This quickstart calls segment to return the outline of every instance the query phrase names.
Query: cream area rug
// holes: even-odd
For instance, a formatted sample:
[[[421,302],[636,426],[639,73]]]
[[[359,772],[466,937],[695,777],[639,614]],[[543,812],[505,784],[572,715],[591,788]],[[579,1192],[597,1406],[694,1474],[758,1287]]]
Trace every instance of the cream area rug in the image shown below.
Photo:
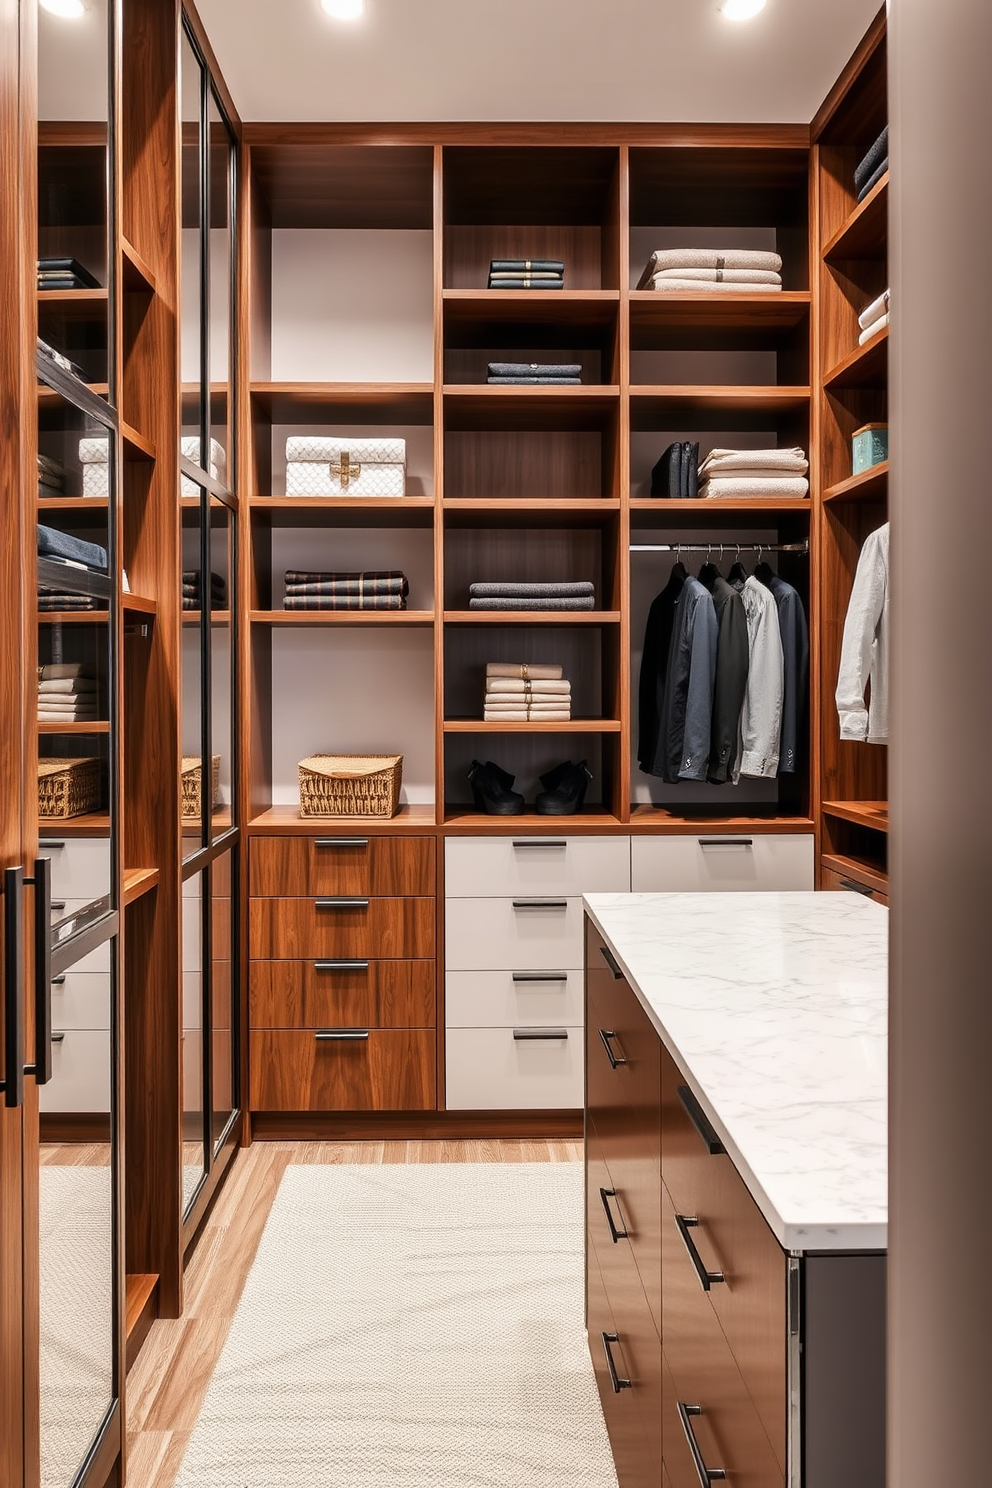
[[[616,1478],[583,1329],[583,1179],[581,1163],[560,1164],[440,1164],[397,1166],[289,1166],[282,1180],[238,1309],[177,1479],[177,1488],[616,1488]]]

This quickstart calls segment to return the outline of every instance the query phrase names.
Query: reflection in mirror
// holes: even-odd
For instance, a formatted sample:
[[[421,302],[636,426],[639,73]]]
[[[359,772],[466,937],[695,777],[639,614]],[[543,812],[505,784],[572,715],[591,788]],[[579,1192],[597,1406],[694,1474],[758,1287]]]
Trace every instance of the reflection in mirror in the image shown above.
[[[205,372],[202,355],[202,327],[204,296],[201,252],[202,248],[201,104],[203,84],[203,70],[184,30],[180,58],[180,99],[182,139],[181,166],[182,229],[181,238],[181,316],[182,454],[202,468],[201,423]],[[194,493],[182,482],[182,494],[188,496]]]
[[[188,857],[204,844],[204,812],[211,795],[212,771],[208,776],[206,792],[201,775],[204,717],[203,691],[205,679],[203,660],[204,613],[201,578],[202,562],[201,534],[205,501],[200,488],[194,487],[196,497],[184,497],[182,508],[182,595],[181,720],[183,856]]]
[[[210,681],[211,750],[214,766],[218,773],[218,788],[215,806],[209,817],[210,838],[215,840],[232,826],[234,795],[232,773],[233,748],[232,687],[233,652],[231,618],[232,531],[232,510],[216,498],[211,498],[209,509],[211,558],[210,591],[211,616],[210,635],[211,652]]]
[[[211,871],[211,1031],[212,1065],[211,1071],[212,1137],[216,1153],[235,1106],[236,1076],[233,1032],[235,1008],[234,944],[235,928],[232,912],[233,852],[228,852],[214,862]]]
[[[183,883],[183,1019],[182,1054],[183,1164],[182,1177],[183,1213],[187,1212],[205,1172],[203,1001],[203,874],[196,874]]]
[[[208,95],[209,176],[210,184],[209,307],[209,369],[210,391],[211,472],[228,487],[232,487],[230,422],[233,403],[231,383],[232,354],[233,238],[231,227],[231,206],[233,141],[211,90]]]

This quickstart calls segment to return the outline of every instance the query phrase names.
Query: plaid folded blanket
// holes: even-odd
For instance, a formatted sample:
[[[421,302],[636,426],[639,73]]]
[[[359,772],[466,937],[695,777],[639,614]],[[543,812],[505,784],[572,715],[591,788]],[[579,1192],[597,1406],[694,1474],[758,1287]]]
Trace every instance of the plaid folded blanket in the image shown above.
[[[287,594],[284,600],[284,609],[291,610],[359,611],[364,610],[404,610],[408,607],[406,598],[403,594],[353,595],[314,594]]]
[[[403,571],[336,572],[324,573],[319,572],[285,571],[286,596],[318,595],[327,597],[344,596],[409,595],[409,582]]]

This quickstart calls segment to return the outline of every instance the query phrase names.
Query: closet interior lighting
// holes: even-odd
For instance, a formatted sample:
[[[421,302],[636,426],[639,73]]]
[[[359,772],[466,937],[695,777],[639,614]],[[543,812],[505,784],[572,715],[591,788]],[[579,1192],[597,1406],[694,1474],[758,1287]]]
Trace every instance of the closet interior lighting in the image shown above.
[[[56,17],[67,19],[80,19],[84,16],[86,8],[82,0],[39,0],[40,7]]]
[[[723,15],[729,19],[741,21],[751,19],[761,12],[765,7],[767,0],[725,0],[721,7]]]
[[[364,11],[364,0],[321,0],[321,5],[325,12],[335,19],[344,20],[352,20],[359,19]]]

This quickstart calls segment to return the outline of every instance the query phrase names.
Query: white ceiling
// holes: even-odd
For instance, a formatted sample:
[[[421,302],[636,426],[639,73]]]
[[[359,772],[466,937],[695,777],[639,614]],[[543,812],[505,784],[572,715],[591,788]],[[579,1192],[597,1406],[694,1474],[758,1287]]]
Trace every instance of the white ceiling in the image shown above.
[[[768,0],[767,10],[749,23],[731,23],[720,15],[718,0],[366,0],[366,17],[352,24],[330,20],[316,0],[198,0],[198,8],[239,111],[245,120],[397,122],[440,121],[809,122],[879,7],[879,0]]]

